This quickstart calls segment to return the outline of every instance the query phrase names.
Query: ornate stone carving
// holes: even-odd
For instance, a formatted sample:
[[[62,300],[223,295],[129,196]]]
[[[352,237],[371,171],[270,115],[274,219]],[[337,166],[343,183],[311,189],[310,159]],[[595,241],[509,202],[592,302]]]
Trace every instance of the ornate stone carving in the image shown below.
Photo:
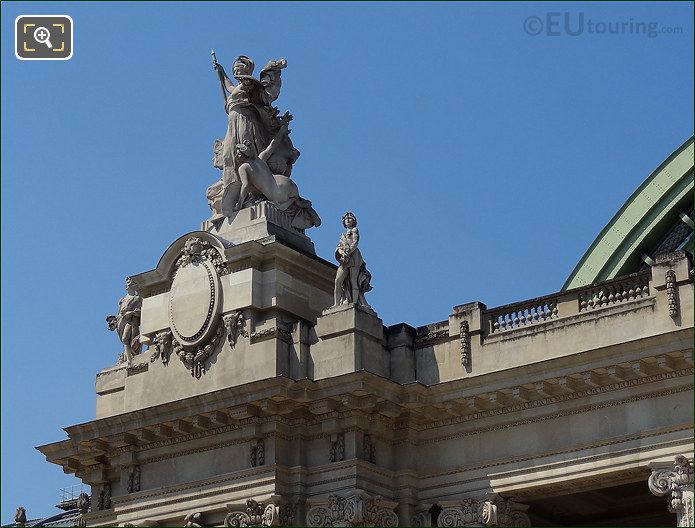
[[[469,324],[467,320],[462,320],[460,324],[461,355],[461,362],[464,367],[470,366],[470,348],[471,350]]]
[[[224,526],[229,527],[269,526],[276,526],[280,524],[280,511],[278,506],[274,504],[265,505],[249,498],[246,504],[246,511],[233,511],[226,516],[224,522]]]
[[[463,499],[459,505],[446,507],[440,513],[437,520],[437,525],[448,527],[473,526],[499,526],[522,527],[531,526],[529,517],[525,512],[529,507],[500,497],[493,497],[481,500],[470,498]]]
[[[648,482],[650,491],[657,496],[668,496],[668,510],[677,515],[677,527],[693,527],[695,523],[693,500],[693,464],[684,456],[678,455],[675,459],[673,469],[658,469],[653,471]]]
[[[243,314],[241,311],[234,311],[223,316],[223,321],[226,333],[226,337],[232,349],[235,347],[237,340],[239,336],[248,337],[248,333],[245,329],[245,322]]]
[[[344,434],[340,433],[331,437],[331,441],[329,455],[329,461],[332,462],[340,461],[344,460],[345,456],[345,445]]]
[[[398,518],[394,511],[396,503],[384,500],[379,496],[372,497],[361,493],[345,497],[332,495],[325,501],[316,505],[309,509],[306,520],[308,526],[316,527],[339,526],[378,526],[385,527],[398,526]]]
[[[125,281],[125,288],[128,294],[119,300],[117,315],[110,315],[105,318],[110,331],[116,331],[120,339],[124,346],[124,352],[119,358],[118,363],[126,362],[130,366],[135,355],[139,354],[141,349],[140,336],[140,322],[142,303],[142,297],[138,294],[135,281],[128,276]]]
[[[674,270],[670,269],[665,274],[666,291],[668,300],[669,311],[669,315],[673,318],[677,317],[679,311],[678,292],[676,282],[676,275]]]
[[[168,365],[172,347],[172,334],[170,330],[159,332],[157,332],[153,341],[153,352],[149,361],[154,362],[160,356],[164,365]]]
[[[98,497],[97,506],[97,510],[103,510],[111,508],[111,483],[104,483],[99,493]]]
[[[370,307],[365,298],[365,294],[371,290],[371,275],[367,269],[359,248],[359,232],[355,215],[351,212],[346,212],[342,219],[342,223],[346,230],[340,237],[335,253],[335,257],[339,264],[335,279],[334,292],[334,306],[352,303],[362,306],[371,311]]]
[[[370,435],[364,435],[363,440],[363,455],[365,460],[371,463],[376,463],[375,450],[375,446],[372,442]]]
[[[224,332],[223,326],[219,325],[216,332],[207,344],[198,348],[187,348],[174,339],[173,349],[174,351],[186,367],[196,379],[200,379],[201,375],[206,371],[205,364],[207,360],[216,348]]]
[[[260,438],[256,443],[251,446],[250,459],[251,465],[252,467],[263,466],[265,462],[265,455],[264,440]]]
[[[174,266],[176,271],[186,266],[191,263],[199,264],[206,261],[210,262],[215,268],[219,275],[227,275],[229,271],[220,252],[207,241],[199,237],[190,237],[185,243],[181,250],[181,254],[176,261]]]
[[[276,327],[253,332],[250,336],[251,343],[254,343],[269,339],[276,338],[288,344],[293,344],[293,339],[291,329],[291,324],[276,320]]]
[[[15,518],[14,516],[15,524],[18,526],[24,526],[27,521],[26,515],[26,511],[24,507],[21,506],[16,509]]]
[[[205,365],[208,359],[216,349],[224,332],[218,313],[221,303],[221,289],[218,276],[229,272],[219,251],[208,242],[199,237],[190,237],[185,243],[175,264],[175,273],[169,296],[169,321],[172,334],[172,348],[193,376],[198,380],[205,371]]]
[[[133,466],[128,476],[127,491],[128,493],[132,493],[140,491],[141,470],[140,466]]]

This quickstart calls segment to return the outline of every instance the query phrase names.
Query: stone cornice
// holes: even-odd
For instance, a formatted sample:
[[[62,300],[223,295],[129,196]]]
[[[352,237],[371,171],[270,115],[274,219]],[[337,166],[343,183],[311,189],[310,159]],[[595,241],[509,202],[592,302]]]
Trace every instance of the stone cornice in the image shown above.
[[[72,439],[39,447],[49,460],[61,464],[68,470],[107,462],[110,457],[133,448],[140,452],[240,430],[250,424],[281,419],[285,423],[316,423],[329,417],[339,420],[362,415],[378,416],[397,430],[424,431],[564,403],[573,403],[602,393],[613,392],[692,375],[692,351],[678,353],[672,352],[627,363],[581,371],[558,378],[542,378],[529,383],[492,391],[472,393],[466,397],[451,392],[452,399],[445,399],[438,386],[429,388],[414,384],[403,386],[366,372],[358,372],[320,381],[296,381],[278,377],[143,410],[98,420],[65,429]],[[484,430],[501,429],[559,414],[539,411],[540,416],[526,416],[523,421],[496,422],[481,429],[459,431],[455,436],[475,434]],[[574,406],[560,412],[575,414],[629,400]],[[220,446],[244,442],[250,433],[242,431],[233,438],[225,439]],[[631,395],[632,400],[653,397],[659,393]],[[409,440],[422,443],[450,438],[437,435],[437,439]],[[688,384],[672,390],[692,390],[692,379]]]

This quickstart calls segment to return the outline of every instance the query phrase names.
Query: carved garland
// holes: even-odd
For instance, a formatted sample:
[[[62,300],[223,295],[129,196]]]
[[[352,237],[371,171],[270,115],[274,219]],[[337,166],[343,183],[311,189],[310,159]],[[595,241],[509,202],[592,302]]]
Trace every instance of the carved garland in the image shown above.
[[[460,324],[461,355],[461,360],[462,366],[466,367],[469,366],[471,357],[470,354],[470,334],[469,325],[468,321],[464,320]]]
[[[678,313],[678,294],[676,284],[676,275],[674,270],[670,269],[665,274],[666,291],[668,300],[669,311],[669,315],[673,318],[677,317]]]

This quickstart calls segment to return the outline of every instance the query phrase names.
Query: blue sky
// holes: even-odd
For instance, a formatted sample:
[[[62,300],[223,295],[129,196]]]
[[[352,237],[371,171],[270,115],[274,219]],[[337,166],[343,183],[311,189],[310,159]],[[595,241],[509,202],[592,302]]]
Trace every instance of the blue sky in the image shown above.
[[[292,139],[302,153],[292,177],[323,218],[323,226],[309,231],[319,255],[331,259],[345,210],[354,210],[359,218],[362,251],[374,279],[369,301],[388,325],[404,321],[415,326],[448,318],[452,306],[479,299],[490,307],[557,291],[590,243],[633,190],[693,132],[693,3],[252,3],[17,3],[2,3],[2,523],[10,522],[17,505],[25,505],[29,518],[52,513],[59,488],[76,482],[32,448],[64,437],[61,427],[94,419],[94,374],[114,362],[121,348],[116,336],[106,330],[104,317],[115,310],[125,276],[153,268],[168,244],[209,216],[204,190],[220,176],[210,164],[212,141],[224,135],[226,119],[209,53],[212,46],[226,68],[239,53],[251,56],[259,69],[269,59],[288,58],[278,108],[293,112]],[[14,57],[13,22],[19,14],[70,14],[74,20],[75,52],[69,62],[19,61]],[[628,30],[639,22],[659,27],[654,37]],[[585,31],[573,37],[563,29],[565,12],[574,31],[583,15]],[[627,26],[622,34],[600,33],[601,23]]]

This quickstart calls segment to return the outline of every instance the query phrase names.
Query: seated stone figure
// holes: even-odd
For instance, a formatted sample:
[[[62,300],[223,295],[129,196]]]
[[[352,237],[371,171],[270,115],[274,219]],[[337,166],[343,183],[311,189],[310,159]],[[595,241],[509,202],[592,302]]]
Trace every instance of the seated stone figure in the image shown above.
[[[239,143],[236,147],[236,164],[241,184],[239,196],[233,210],[241,210],[249,194],[258,194],[263,196],[275,206],[278,210],[283,211],[293,217],[292,226],[299,229],[304,229],[321,225],[321,220],[313,208],[311,202],[300,197],[297,185],[287,176],[272,173],[267,161],[288,132],[287,125],[284,124],[277,135],[263,152],[256,156],[252,146],[245,143]]]

